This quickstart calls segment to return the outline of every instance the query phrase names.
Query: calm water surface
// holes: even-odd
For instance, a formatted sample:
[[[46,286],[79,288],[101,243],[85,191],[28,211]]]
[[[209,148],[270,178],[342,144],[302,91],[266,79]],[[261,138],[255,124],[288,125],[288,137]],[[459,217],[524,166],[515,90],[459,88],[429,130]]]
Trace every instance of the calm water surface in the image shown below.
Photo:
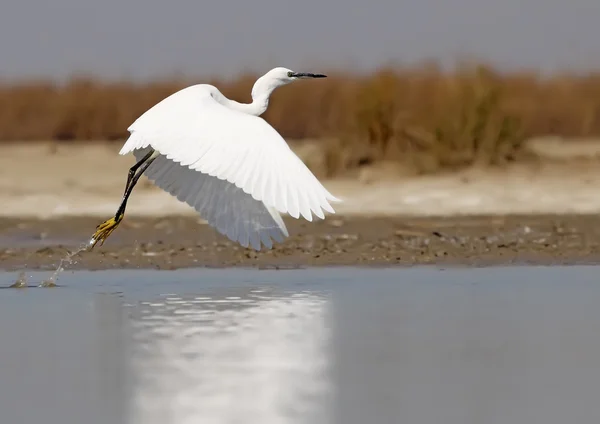
[[[59,279],[60,288],[0,289],[0,422],[14,424],[71,424],[304,423],[412,423],[475,424],[600,422],[600,274],[595,266],[461,269],[319,269],[283,271],[217,270],[64,272]],[[16,273],[0,274],[0,286],[9,286],[18,277]],[[28,273],[32,284],[47,278],[49,273]]]

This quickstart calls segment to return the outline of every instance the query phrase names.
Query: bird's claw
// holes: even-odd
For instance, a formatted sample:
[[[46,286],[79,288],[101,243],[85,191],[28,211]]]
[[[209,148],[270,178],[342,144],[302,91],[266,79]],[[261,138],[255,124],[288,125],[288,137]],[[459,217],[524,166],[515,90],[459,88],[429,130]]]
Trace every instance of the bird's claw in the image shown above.
[[[90,250],[94,248],[99,241],[101,247],[104,242],[111,234],[117,227],[120,223],[124,215],[119,215],[121,216],[111,218],[97,226],[96,232],[95,232],[90,241]]]

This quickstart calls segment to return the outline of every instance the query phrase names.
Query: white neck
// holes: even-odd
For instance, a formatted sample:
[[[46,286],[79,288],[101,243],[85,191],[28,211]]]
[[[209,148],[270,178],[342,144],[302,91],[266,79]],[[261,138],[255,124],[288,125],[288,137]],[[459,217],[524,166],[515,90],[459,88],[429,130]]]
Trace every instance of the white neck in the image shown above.
[[[256,81],[252,89],[252,103],[248,104],[241,103],[223,97],[223,101],[224,105],[241,112],[256,116],[262,115],[266,110],[268,106],[270,96],[276,88],[289,82],[284,80],[273,78],[270,74],[265,74]]]
[[[250,115],[259,116],[263,114],[266,110],[268,106],[269,100],[269,95],[265,96],[262,96],[258,98],[253,97],[252,103],[240,103],[236,101],[225,98],[223,101],[224,105],[230,108]]]

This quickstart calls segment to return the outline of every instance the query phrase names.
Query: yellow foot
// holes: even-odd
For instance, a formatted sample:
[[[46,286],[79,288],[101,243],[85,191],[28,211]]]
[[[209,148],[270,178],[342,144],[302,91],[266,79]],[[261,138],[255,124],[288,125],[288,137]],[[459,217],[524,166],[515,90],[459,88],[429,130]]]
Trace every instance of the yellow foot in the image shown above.
[[[90,241],[90,251],[99,241],[101,247],[104,242],[122,221],[123,215],[119,216],[121,217],[116,218],[114,217],[97,226],[97,229]]]

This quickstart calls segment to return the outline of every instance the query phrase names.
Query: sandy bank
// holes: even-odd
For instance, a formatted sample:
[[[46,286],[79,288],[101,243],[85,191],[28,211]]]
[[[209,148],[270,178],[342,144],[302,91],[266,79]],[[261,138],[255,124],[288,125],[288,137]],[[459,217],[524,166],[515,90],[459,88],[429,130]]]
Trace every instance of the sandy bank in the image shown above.
[[[401,215],[446,216],[461,214],[570,213],[600,213],[600,165],[591,162],[575,164],[516,165],[506,170],[470,170],[454,174],[416,177],[394,175],[388,172],[367,172],[362,182],[355,178],[323,181],[328,189],[345,201],[335,209],[342,215]],[[118,156],[119,144],[92,143],[60,146],[56,151],[48,143],[0,146],[0,216],[45,218],[83,215],[105,217],[113,214],[122,194],[127,171],[133,162],[133,156]],[[134,192],[128,207],[128,216],[194,215],[191,209],[143,179]]]

